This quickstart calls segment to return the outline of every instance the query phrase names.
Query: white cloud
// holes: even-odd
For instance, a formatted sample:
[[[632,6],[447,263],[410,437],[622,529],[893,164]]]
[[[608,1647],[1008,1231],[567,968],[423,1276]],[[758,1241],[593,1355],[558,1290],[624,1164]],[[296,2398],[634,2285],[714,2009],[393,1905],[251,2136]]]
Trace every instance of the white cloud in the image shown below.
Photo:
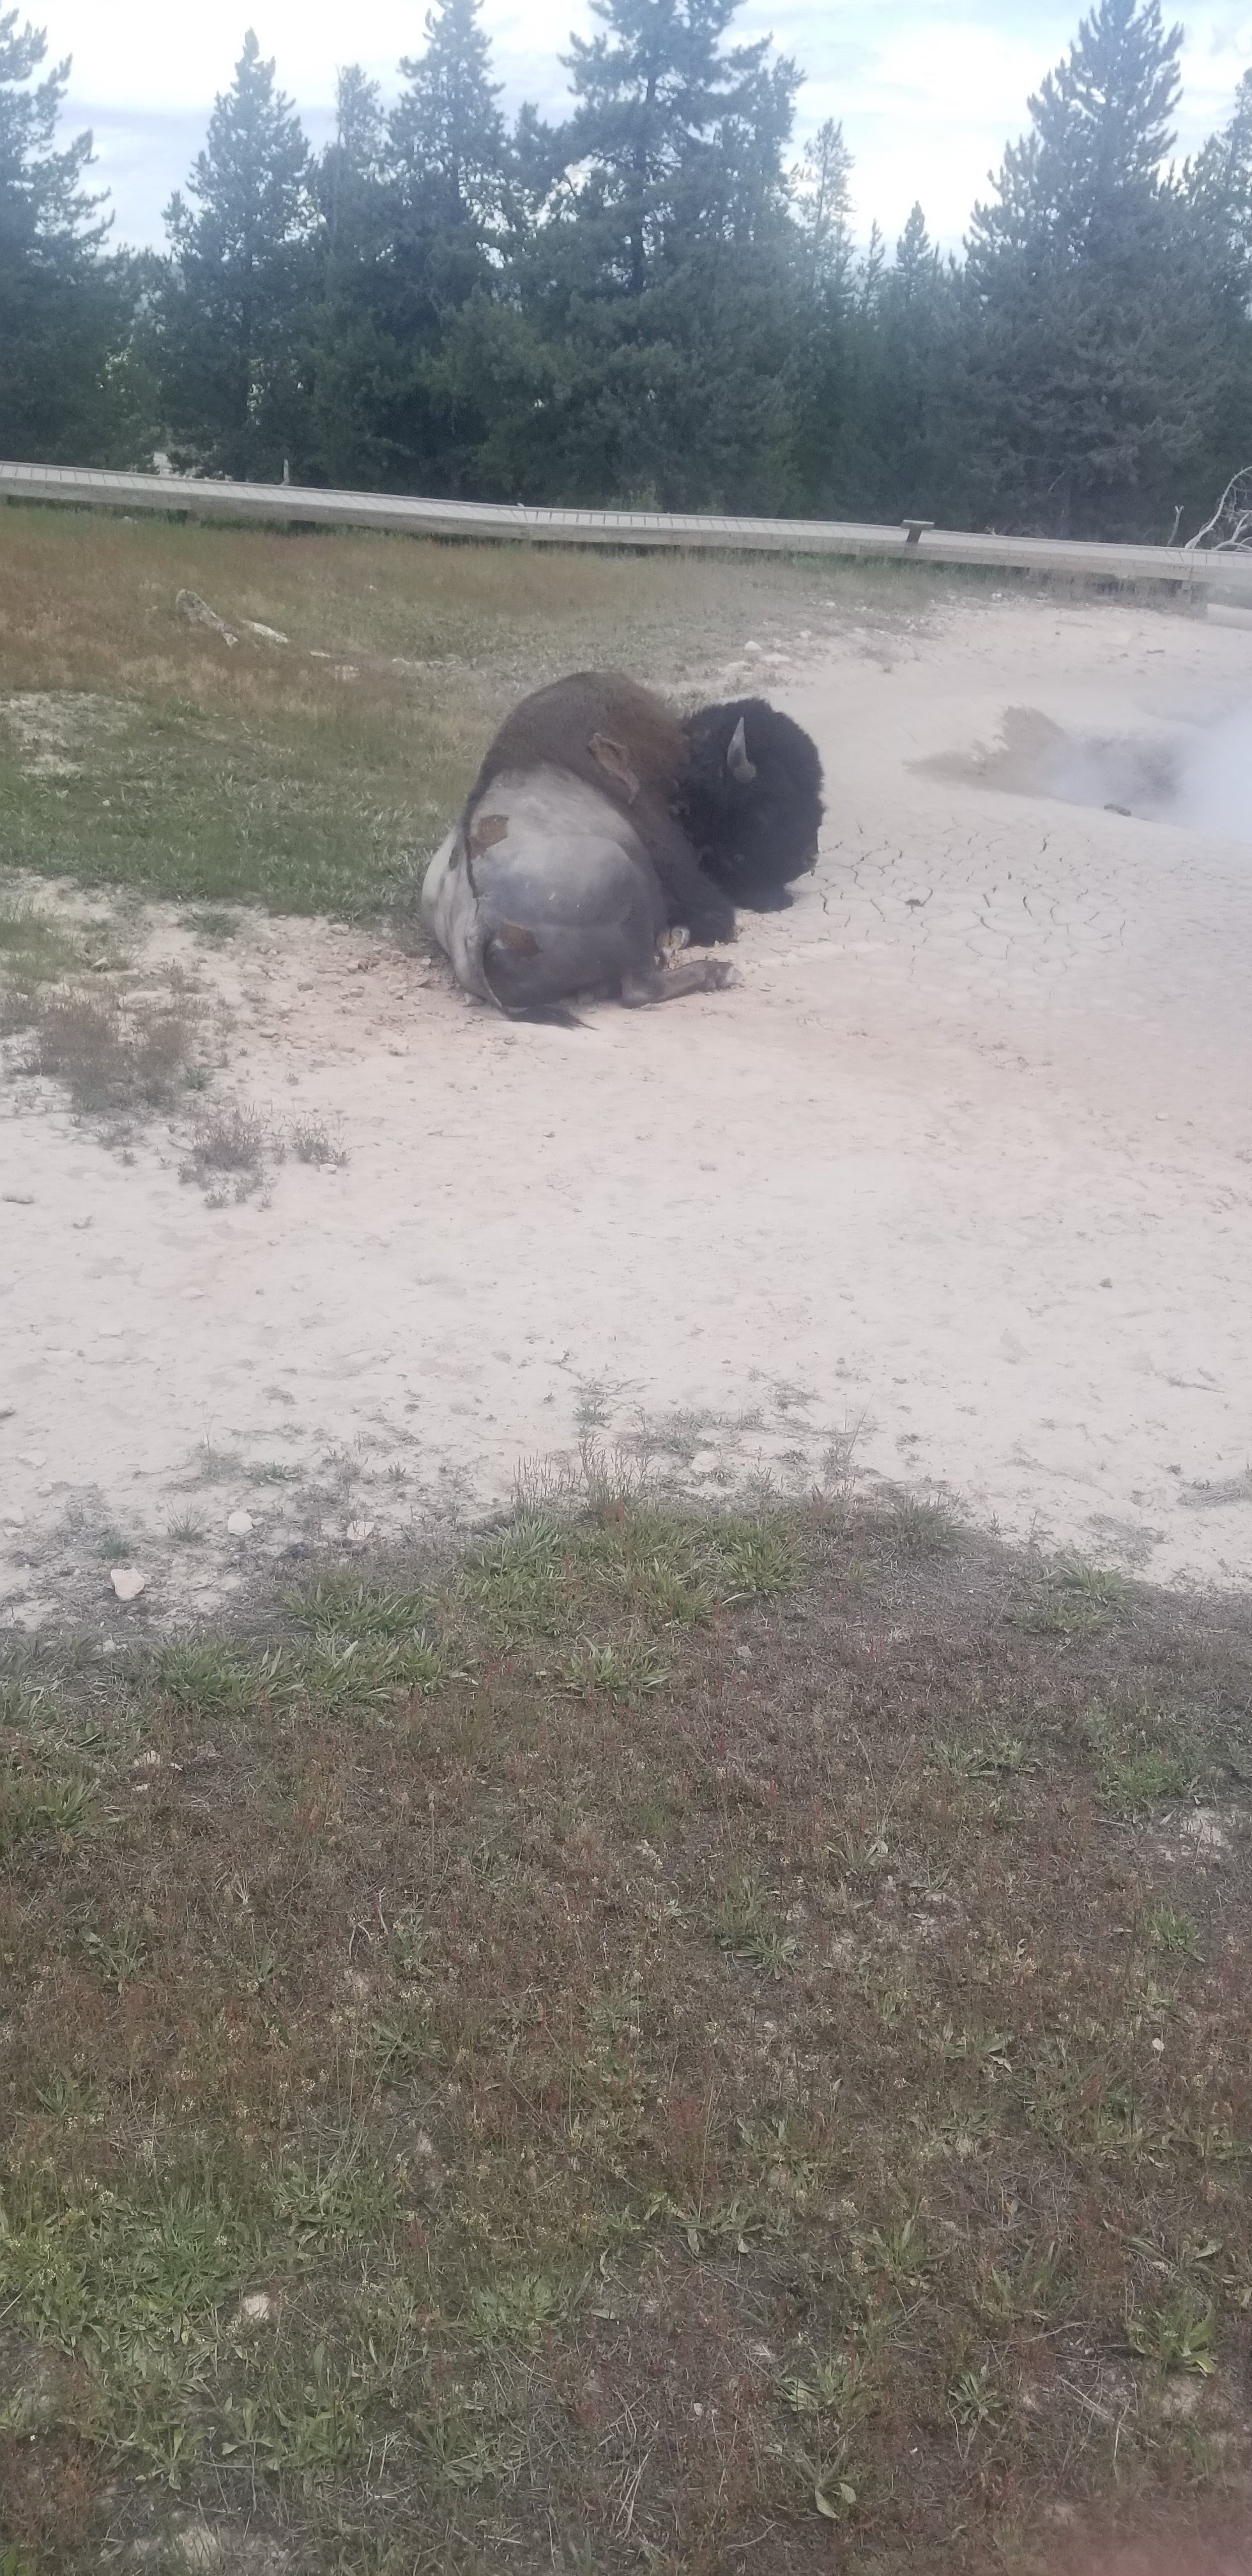
[[[731,33],[740,39],[769,32],[809,75],[800,102],[800,135],[829,115],[842,118],[856,162],[854,190],[861,232],[875,215],[892,239],[919,197],[935,237],[955,245],[1007,141],[1023,131],[1028,95],[1068,43],[1086,0],[888,0],[747,0]],[[249,18],[316,142],[327,132],[337,67],[356,59],[394,95],[399,57],[422,49],[424,0],[363,0],[347,19],[338,0],[239,0],[239,20],[199,9],[174,14],[163,0],[45,0],[51,50],[74,57],[67,125],[95,127],[100,158],[96,180],[112,187],[119,239],[160,241],[160,208],[183,179],[201,141],[215,92],[226,86]],[[565,81],[557,60],[571,25],[587,28],[586,0],[565,0],[545,17],[514,0],[486,0],[484,14],[508,108],[531,95],[551,114],[561,113]],[[1189,12],[1180,150],[1189,151],[1225,116],[1238,75],[1252,60],[1252,8],[1216,0]]]

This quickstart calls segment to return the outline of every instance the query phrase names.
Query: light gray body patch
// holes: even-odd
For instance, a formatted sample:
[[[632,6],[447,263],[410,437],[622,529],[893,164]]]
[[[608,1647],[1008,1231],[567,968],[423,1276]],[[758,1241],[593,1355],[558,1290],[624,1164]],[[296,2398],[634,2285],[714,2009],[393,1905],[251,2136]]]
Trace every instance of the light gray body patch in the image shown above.
[[[666,904],[658,877],[630,817],[588,784],[552,766],[504,775],[493,780],[475,808],[467,833],[463,817],[430,863],[422,893],[422,920],[452,962],[459,983],[508,1013],[543,1008],[598,985],[622,991],[655,974],[659,944],[667,926]]]

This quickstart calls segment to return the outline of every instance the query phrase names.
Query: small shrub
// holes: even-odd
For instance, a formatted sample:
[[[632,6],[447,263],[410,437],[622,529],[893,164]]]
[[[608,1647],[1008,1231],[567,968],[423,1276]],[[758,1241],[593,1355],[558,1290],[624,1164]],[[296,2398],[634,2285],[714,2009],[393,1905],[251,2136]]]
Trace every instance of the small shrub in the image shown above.
[[[584,1640],[576,1654],[562,1667],[562,1687],[576,1695],[593,1699],[600,1692],[613,1699],[628,1699],[640,1692],[662,1688],[669,1676],[649,1647],[630,1641],[621,1646],[600,1646]]]
[[[1203,2310],[1184,2295],[1171,2304],[1130,2318],[1127,2331],[1130,2348],[1137,2356],[1154,2361],[1163,2372],[1179,2371],[1210,2377],[1218,2367],[1214,2350],[1215,2312],[1211,2304]]]
[[[1195,1958],[1201,1954],[1197,1927],[1190,1919],[1165,1903],[1151,1910],[1146,1919],[1148,1937],[1153,1947],[1169,1955]]]
[[[91,1820],[94,1792],[90,1781],[73,1777],[37,1779],[13,1771],[0,1775],[0,1850],[24,1840],[47,1836],[72,1837],[83,1831]]]
[[[200,1118],[193,1132],[188,1154],[180,1169],[180,1179],[204,1182],[210,1175],[232,1173],[259,1180],[271,1141],[267,1120],[251,1105],[232,1103],[218,1107]]]
[[[764,1971],[777,1982],[795,1966],[799,1944],[794,1936],[784,1933],[763,1904],[758,1890],[749,1878],[722,1894],[714,1916],[713,1927],[717,1943],[737,1961]]]
[[[303,1117],[291,1122],[287,1130],[287,1141],[296,1159],[310,1165],[345,1167],[349,1158],[338,1127],[332,1129],[325,1120]]]
[[[468,2321],[473,2342],[489,2349],[500,2344],[514,2343],[532,2347],[540,2344],[547,2329],[568,2314],[570,2302],[569,2290],[550,2273],[525,2272],[473,2294]]]
[[[258,1664],[216,1639],[184,1641],[167,1649],[156,1661],[156,1678],[161,1688],[179,1705],[206,1714],[241,1710],[250,1705],[257,1691]]]
[[[899,1500],[886,1526],[886,1533],[898,1554],[909,1561],[915,1562],[950,1554],[955,1550],[959,1536],[959,1525],[949,1511],[939,1502],[906,1495]]]

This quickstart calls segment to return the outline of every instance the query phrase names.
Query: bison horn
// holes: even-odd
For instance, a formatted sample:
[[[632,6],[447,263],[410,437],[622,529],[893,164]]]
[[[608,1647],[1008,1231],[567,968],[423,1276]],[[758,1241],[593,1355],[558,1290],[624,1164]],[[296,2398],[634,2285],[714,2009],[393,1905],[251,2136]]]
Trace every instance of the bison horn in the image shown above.
[[[757,774],[755,766],[748,757],[746,746],[745,721],[741,715],[727,749],[726,763],[729,774],[739,783],[746,785],[752,782]]]

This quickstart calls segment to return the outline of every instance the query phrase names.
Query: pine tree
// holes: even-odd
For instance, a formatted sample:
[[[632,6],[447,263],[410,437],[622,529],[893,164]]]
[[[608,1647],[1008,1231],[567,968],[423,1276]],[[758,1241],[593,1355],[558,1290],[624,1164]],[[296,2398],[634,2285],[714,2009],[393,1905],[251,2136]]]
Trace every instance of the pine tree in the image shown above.
[[[230,90],[219,97],[184,197],[176,192],[165,214],[172,254],[159,309],[162,388],[172,441],[205,470],[273,480],[298,433],[300,403],[292,352],[301,289],[307,286],[313,208],[309,151],[292,103],[275,87],[275,62],[262,60],[255,33],[248,31]]]
[[[502,219],[508,156],[504,124],[496,103],[500,87],[490,79],[490,47],[479,23],[481,0],[439,0],[425,17],[426,51],[420,58],[402,58],[400,69],[408,85],[392,114],[389,129],[393,169],[410,231],[421,238],[463,235],[477,243],[490,241]]]
[[[81,463],[129,463],[138,432],[132,413],[133,379],[125,361],[135,289],[134,263],[102,256],[110,222],[100,213],[105,199],[82,184],[92,160],[92,136],[86,132],[58,151],[55,136],[71,65],[66,60],[36,79],[47,57],[47,37],[28,23],[19,31],[16,8],[0,16],[0,448],[9,457]]]
[[[1197,270],[1194,226],[1188,224],[1182,191],[1163,165],[1171,146],[1182,30],[1163,26],[1160,0],[1099,0],[1061,63],[1030,102],[1032,131],[1006,153],[992,202],[976,208],[967,247],[969,442],[980,456],[983,509],[1001,519],[1054,531],[1112,535],[1167,510],[1176,484],[1197,468],[1207,442],[1216,326],[1213,303]]]
[[[324,148],[316,177],[316,192],[322,213],[327,251],[333,259],[353,259],[375,246],[383,226],[387,135],[379,85],[354,64],[339,72],[336,84],[336,129],[334,141]]]
[[[71,66],[68,58],[50,70],[35,89],[29,86],[47,56],[47,35],[28,24],[18,33],[16,8],[0,15],[0,260],[7,275],[22,259],[37,258],[47,263],[84,264],[103,243],[109,224],[97,215],[104,198],[84,190],[81,180],[92,159],[92,136],[85,132],[61,152],[52,148]]]
[[[1183,176],[1189,202],[1206,241],[1210,260],[1224,290],[1243,314],[1252,306],[1252,69],[1242,74],[1229,123],[1221,133],[1210,138]]]
[[[786,197],[783,163],[800,75],[789,58],[770,62],[770,39],[723,50],[722,40],[741,0],[591,0],[603,32],[588,40],[573,37],[565,63],[578,104],[565,137],[566,165],[586,169],[577,211],[600,238],[604,283],[636,296],[705,239],[731,237],[741,245],[781,215]]]
[[[1028,103],[1033,129],[1022,142],[1007,149],[996,185],[997,201],[975,209],[970,232],[970,263],[975,276],[1001,252],[1021,251],[1038,262],[1049,254],[1072,259],[1128,232],[1160,192],[1162,167],[1173,143],[1172,121],[1181,90],[1178,60],[1184,29],[1163,29],[1160,0],[1101,0],[1083,21],[1066,59],[1048,74]]]
[[[1223,328],[1213,390],[1214,424],[1205,487],[1192,489],[1196,515],[1188,521],[1192,530],[1206,519],[1230,476],[1252,461],[1252,70],[1243,73],[1227,127],[1208,142],[1183,177],[1207,285],[1219,305]]]
[[[301,398],[293,467],[303,481],[383,487],[394,479],[395,454],[385,421],[409,372],[406,357],[380,318],[393,299],[392,250],[395,228],[395,200],[390,178],[387,126],[379,86],[354,65],[337,75],[335,137],[322,151],[312,181],[321,217],[309,261],[309,302],[294,319],[293,361]]]
[[[873,461],[873,514],[890,520],[909,515],[960,516],[962,468],[961,443],[951,410],[956,360],[953,272],[930,240],[921,204],[915,204],[882,277],[877,301],[874,364],[863,398],[867,453]]]
[[[814,293],[844,292],[853,258],[850,227],[852,158],[840,123],[827,119],[806,145],[801,165],[792,178],[792,202],[802,247],[802,263],[807,287]]]

